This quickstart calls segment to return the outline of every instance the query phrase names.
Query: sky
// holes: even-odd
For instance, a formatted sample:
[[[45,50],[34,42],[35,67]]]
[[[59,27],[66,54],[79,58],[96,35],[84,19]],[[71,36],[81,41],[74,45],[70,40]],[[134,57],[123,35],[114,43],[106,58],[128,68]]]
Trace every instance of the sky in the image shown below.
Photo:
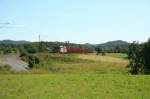
[[[41,36],[41,40],[46,41],[69,41],[75,43],[102,43],[107,41],[120,40],[129,41],[127,42],[138,41],[143,42],[147,40],[150,36],[150,0],[0,0],[0,27],[2,27],[3,23],[11,23],[6,25],[2,28],[0,28],[0,40],[8,39],[15,40],[22,40],[37,41],[39,33]]]

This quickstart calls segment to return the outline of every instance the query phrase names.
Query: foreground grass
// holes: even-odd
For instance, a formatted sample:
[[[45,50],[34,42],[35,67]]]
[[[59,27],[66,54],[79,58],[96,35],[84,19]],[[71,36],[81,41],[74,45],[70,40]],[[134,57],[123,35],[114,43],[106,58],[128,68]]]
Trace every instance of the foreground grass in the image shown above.
[[[149,99],[150,89],[150,76],[141,75],[139,76],[124,75],[106,74],[40,74],[30,74],[22,75],[16,74],[18,75],[0,75],[0,98],[3,99]]]
[[[0,74],[0,99],[149,99],[150,89],[150,76],[142,75],[134,76],[128,74],[126,66],[128,65],[128,61],[125,54],[117,54],[112,53],[105,56],[96,55],[92,54],[53,54],[43,53],[39,53],[35,54],[41,59],[41,63],[35,66],[34,68],[27,72],[20,72],[12,74],[13,73],[3,73],[4,69],[2,68],[1,70],[3,74]]]

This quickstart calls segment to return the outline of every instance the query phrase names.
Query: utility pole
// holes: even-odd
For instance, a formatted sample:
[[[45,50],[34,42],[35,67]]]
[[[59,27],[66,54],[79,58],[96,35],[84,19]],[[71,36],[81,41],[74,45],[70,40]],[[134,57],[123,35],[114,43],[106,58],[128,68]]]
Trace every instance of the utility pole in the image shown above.
[[[39,33],[39,38],[38,36],[39,39],[39,43],[41,40],[40,34]]]
[[[39,51],[40,53],[43,49],[42,46],[41,35],[39,33],[38,39]]]
[[[38,40],[39,52],[41,51],[41,45],[40,41],[41,43],[40,33],[38,36]]]

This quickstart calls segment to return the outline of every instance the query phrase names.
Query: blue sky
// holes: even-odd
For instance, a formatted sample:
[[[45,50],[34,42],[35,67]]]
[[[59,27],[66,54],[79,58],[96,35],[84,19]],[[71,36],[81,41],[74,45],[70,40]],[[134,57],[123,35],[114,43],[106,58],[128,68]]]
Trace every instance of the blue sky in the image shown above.
[[[124,40],[130,42],[136,40],[141,41],[146,41],[150,36],[150,0],[0,0],[0,23],[8,22],[11,23],[0,30],[0,40],[6,39],[19,40],[24,40],[37,41],[39,32],[41,35],[41,39],[47,41],[68,41],[76,43],[100,43],[108,41],[117,40]]]

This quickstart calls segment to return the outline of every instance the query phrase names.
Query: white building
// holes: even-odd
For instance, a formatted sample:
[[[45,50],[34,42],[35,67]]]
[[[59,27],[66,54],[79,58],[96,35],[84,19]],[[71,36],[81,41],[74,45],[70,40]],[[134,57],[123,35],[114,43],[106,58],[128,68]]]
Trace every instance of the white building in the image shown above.
[[[65,46],[60,46],[60,52],[63,53],[67,53],[67,47]]]

